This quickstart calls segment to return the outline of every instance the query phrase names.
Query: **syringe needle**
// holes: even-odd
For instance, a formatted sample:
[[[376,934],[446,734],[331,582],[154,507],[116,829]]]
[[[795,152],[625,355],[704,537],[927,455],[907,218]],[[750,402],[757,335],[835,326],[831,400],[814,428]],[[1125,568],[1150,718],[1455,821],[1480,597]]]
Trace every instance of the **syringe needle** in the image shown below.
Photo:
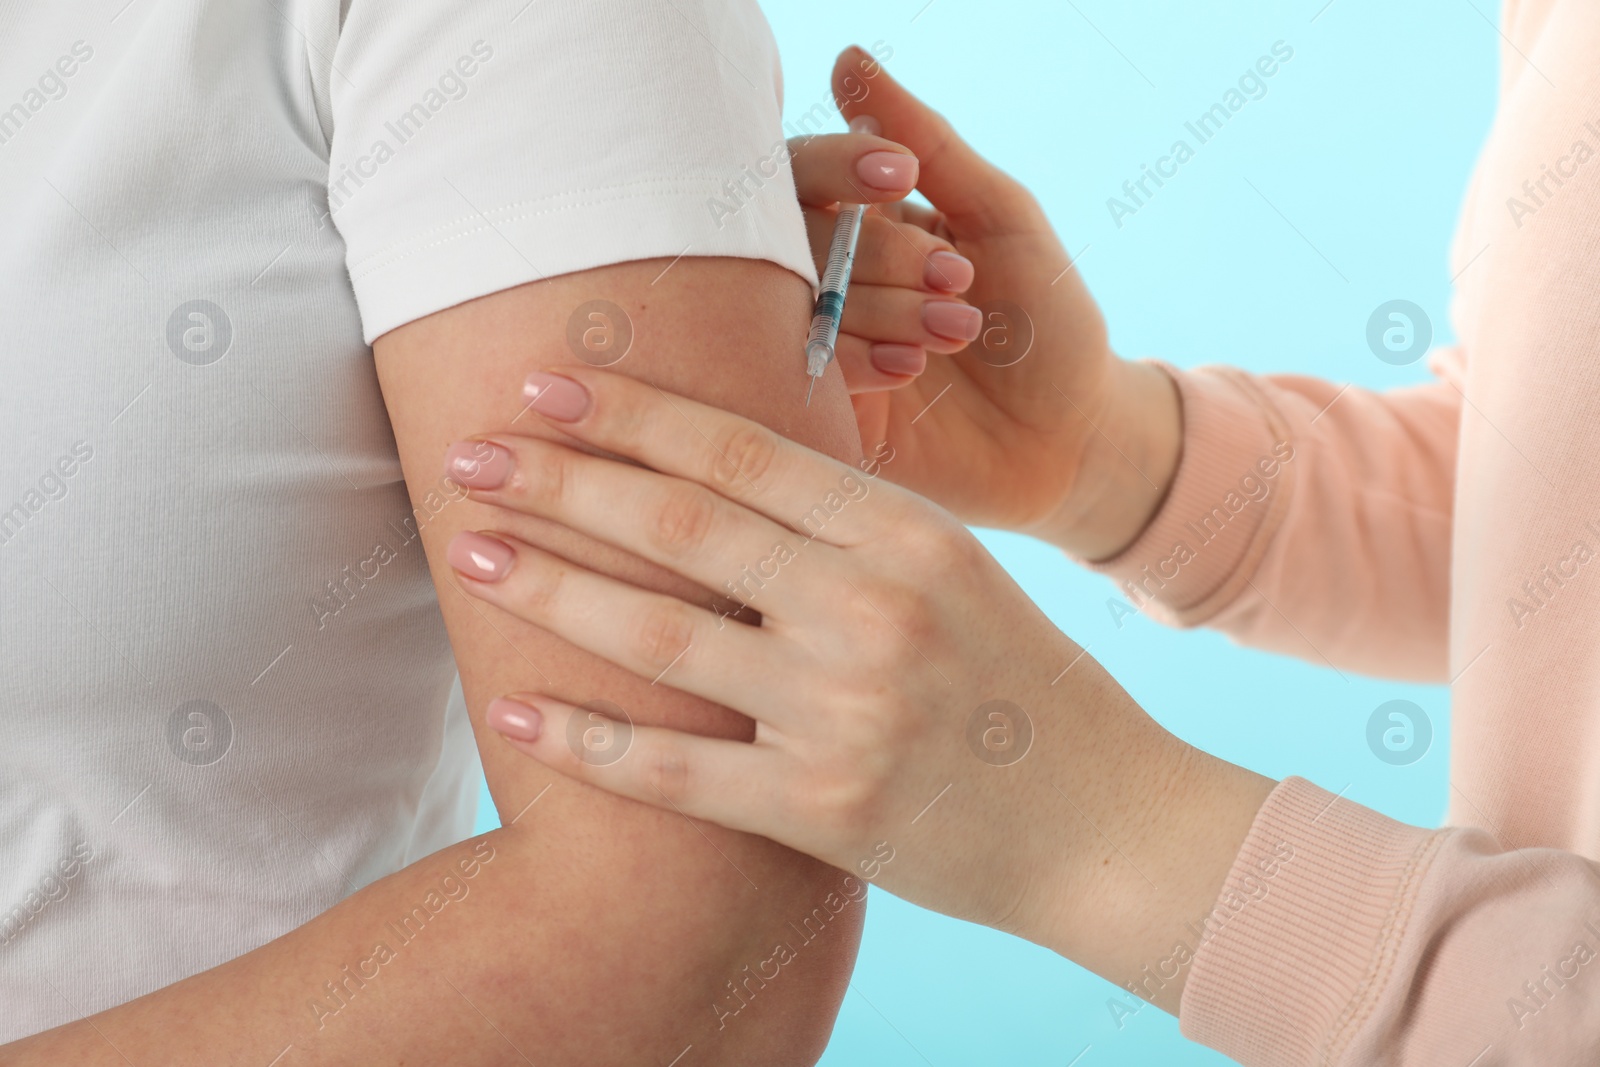
[[[810,382],[806,396],[805,406],[809,407],[810,400],[812,395],[817,378],[813,375],[810,379]]]

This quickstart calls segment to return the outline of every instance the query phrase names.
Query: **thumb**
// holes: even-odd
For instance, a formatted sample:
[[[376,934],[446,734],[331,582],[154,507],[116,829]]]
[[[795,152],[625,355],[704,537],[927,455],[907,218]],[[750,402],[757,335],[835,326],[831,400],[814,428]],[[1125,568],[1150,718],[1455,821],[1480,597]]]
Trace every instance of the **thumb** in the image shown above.
[[[963,222],[982,230],[994,230],[1017,215],[1039,211],[1033,197],[1022,185],[983,158],[959,136],[947,120],[895,81],[875,58],[854,45],[840,53],[833,70],[833,90],[846,121],[865,114],[877,120],[882,136],[904,146],[917,156],[921,168],[916,188],[960,230]]]

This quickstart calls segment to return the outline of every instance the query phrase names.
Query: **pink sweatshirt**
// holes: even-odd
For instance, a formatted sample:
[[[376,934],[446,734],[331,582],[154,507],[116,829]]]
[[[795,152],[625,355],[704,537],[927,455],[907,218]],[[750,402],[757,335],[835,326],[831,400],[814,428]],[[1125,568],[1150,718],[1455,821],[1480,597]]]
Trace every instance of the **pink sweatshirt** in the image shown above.
[[[1380,394],[1297,376],[1255,377],[1223,367],[1176,373],[1185,412],[1184,453],[1167,502],[1135,545],[1102,566],[1157,615],[1177,624],[1214,626],[1243,643],[1370,674],[1452,684],[1451,800],[1446,829],[1411,828],[1295,777],[1278,785],[1257,816],[1189,977],[1179,1016],[1184,1033],[1248,1065],[1376,1064],[1470,1066],[1600,1064],[1600,544],[1600,5],[1594,0],[1505,0],[1500,112],[1468,192],[1453,251],[1455,348],[1433,353],[1434,383]],[[1246,506],[1251,477],[1273,479],[1272,493]]]

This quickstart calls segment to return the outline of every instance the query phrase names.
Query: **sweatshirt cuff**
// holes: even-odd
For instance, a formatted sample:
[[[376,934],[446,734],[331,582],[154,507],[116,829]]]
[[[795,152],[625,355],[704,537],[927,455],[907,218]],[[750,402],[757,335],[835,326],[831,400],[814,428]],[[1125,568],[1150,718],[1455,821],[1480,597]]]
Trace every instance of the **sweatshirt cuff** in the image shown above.
[[[1293,449],[1286,423],[1248,375],[1228,368],[1214,367],[1185,371],[1157,362],[1173,379],[1179,391],[1183,421],[1182,453],[1166,498],[1145,530],[1117,556],[1084,565],[1114,578],[1134,606],[1176,625],[1199,625],[1231,602],[1249,581],[1284,514],[1292,484]]]
[[[1260,809],[1209,917],[1182,997],[1179,1019],[1183,1034],[1247,1065],[1308,1065],[1335,1062],[1391,973],[1392,958],[1441,833],[1406,825],[1330,793],[1299,777],[1281,781]]]

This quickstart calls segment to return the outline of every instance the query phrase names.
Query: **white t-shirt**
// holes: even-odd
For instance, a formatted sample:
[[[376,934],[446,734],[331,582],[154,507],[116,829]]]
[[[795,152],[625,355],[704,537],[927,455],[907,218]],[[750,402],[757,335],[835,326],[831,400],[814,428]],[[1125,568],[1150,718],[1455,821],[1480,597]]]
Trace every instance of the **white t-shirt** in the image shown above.
[[[412,514],[368,342],[402,323],[491,291],[612,262],[679,254],[766,257],[816,281],[781,144],[777,51],[754,0],[263,0],[157,0],[46,4],[0,0],[0,696],[0,1040],[10,1040],[119,1003],[241,954],[310,919],[357,888],[471,832],[474,758],[445,632],[416,532],[431,513]]]

